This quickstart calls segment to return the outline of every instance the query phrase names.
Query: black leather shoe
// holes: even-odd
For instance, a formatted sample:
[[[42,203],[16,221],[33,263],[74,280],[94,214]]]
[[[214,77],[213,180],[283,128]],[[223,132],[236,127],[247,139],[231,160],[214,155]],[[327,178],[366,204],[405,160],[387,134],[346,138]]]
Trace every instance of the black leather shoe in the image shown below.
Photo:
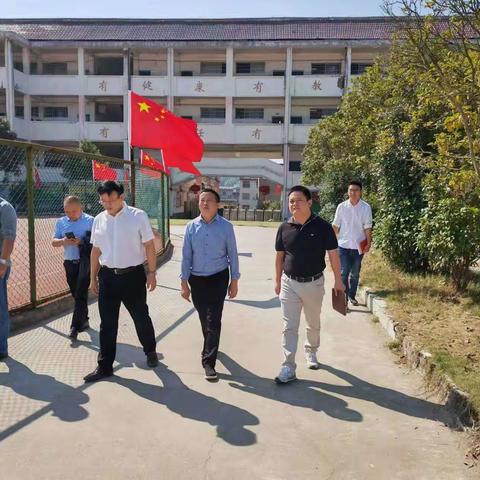
[[[95,382],[111,376],[113,375],[113,370],[106,370],[102,367],[98,366],[94,371],[84,377],[84,378],[85,383]]]
[[[214,368],[208,365],[206,365],[204,366],[205,374],[205,379],[209,381],[216,381],[218,378],[217,373]]]
[[[156,352],[151,352],[147,354],[147,365],[152,368],[157,367],[159,362],[158,360],[158,356]]]
[[[8,353],[0,353],[0,361],[4,360],[8,358]]]
[[[351,298],[350,296],[349,300],[352,305],[357,306],[359,305],[359,303],[355,298]]]
[[[90,329],[90,326],[88,321],[86,321],[78,330],[79,334],[81,332],[87,331],[86,330]]]
[[[75,327],[71,327],[69,335],[69,338],[73,340],[73,341],[77,340],[78,335],[78,331]]]

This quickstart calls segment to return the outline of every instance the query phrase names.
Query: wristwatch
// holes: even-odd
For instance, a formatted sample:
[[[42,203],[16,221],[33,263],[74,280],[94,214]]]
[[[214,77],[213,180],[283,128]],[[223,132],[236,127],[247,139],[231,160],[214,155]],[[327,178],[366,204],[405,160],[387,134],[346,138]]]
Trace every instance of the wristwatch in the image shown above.
[[[0,259],[0,264],[5,265],[8,267],[11,266],[11,261],[9,260],[4,259]]]

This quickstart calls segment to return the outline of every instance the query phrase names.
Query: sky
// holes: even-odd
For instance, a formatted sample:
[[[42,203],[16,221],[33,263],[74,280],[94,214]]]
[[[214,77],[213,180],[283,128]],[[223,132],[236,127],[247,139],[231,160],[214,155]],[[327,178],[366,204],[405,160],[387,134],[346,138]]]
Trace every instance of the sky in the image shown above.
[[[224,18],[253,17],[334,17],[357,16],[383,16],[381,6],[383,0],[233,0],[125,0],[83,0],[79,1],[65,0],[0,0],[0,18],[136,18]]]

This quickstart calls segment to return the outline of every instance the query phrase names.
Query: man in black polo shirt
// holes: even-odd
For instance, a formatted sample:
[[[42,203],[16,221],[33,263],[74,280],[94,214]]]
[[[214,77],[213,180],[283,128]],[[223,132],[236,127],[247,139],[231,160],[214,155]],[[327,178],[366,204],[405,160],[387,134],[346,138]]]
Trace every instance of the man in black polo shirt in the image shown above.
[[[299,323],[302,309],[304,310],[307,325],[306,332],[305,352],[308,368],[319,369],[319,364],[316,355],[320,342],[320,316],[324,291],[325,252],[328,252],[330,262],[335,278],[335,289],[337,294],[343,295],[344,289],[341,273],[337,239],[331,224],[311,212],[312,199],[310,190],[302,186],[293,186],[288,197],[289,207],[292,217],[278,228],[276,240],[276,263],[275,292],[280,298],[284,322],[283,339],[284,360],[279,375],[274,379],[278,383],[286,383],[296,379],[295,371],[296,369],[295,356],[297,348]]]

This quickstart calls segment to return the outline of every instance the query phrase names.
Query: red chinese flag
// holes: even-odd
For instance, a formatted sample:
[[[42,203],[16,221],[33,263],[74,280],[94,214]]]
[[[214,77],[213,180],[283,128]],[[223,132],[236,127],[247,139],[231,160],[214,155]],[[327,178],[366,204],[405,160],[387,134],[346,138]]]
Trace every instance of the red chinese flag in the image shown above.
[[[115,170],[111,168],[106,165],[95,160],[92,160],[93,181],[100,180],[117,180],[117,174]]]
[[[202,175],[201,173],[195,166],[192,162],[187,161],[177,158],[169,158],[164,155],[164,160],[166,168],[177,168],[184,172],[189,173],[196,175]]]
[[[282,191],[282,185],[280,184],[276,184],[275,187],[275,195],[281,195]]]
[[[152,168],[153,169],[167,174],[171,173],[163,166],[163,163],[157,160],[147,153],[142,150],[141,151],[141,165]],[[149,170],[147,169],[143,169],[148,172]],[[155,172],[150,172],[153,173]]]
[[[195,121],[178,117],[162,106],[148,99],[131,92],[131,98],[130,111],[131,145],[143,148],[161,149],[166,164],[174,161],[178,164],[186,164],[201,161],[204,149],[204,144],[197,132],[197,125]]]

